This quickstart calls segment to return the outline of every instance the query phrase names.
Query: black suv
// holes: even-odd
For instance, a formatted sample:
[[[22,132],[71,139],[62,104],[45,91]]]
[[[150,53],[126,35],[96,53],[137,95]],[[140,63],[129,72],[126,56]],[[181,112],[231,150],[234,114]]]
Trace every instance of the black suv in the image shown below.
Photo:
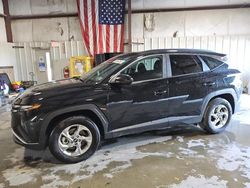
[[[12,106],[12,128],[15,142],[31,149],[43,149],[48,146],[55,157],[62,161],[70,163],[82,161],[91,156],[99,146],[101,140],[131,134],[160,129],[182,123],[187,124],[198,124],[209,133],[218,133],[224,130],[229,123],[232,115],[236,111],[239,98],[242,88],[239,71],[234,69],[229,69],[225,61],[225,55],[209,51],[188,49],[165,49],[161,50],[153,50],[142,52],[125,54],[114,57],[96,67],[81,78],[74,78],[56,81],[35,86],[27,90],[16,98]]]

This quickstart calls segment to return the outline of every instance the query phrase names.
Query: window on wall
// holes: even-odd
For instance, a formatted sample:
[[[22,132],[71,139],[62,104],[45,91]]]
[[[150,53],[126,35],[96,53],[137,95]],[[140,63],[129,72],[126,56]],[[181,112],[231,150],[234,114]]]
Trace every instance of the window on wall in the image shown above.
[[[223,65],[223,62],[211,57],[207,56],[200,56],[203,60],[208,66],[211,70],[221,65],[222,63]]]
[[[196,56],[188,55],[170,55],[170,59],[171,65],[172,75],[174,76],[186,74],[201,72],[203,71],[201,62],[199,60]]]
[[[158,78],[162,78],[163,74],[162,69],[163,62],[162,61],[162,56],[158,56],[156,57],[152,57],[146,58],[142,60],[136,62],[131,65],[123,71],[120,73],[130,75],[134,80],[135,81],[140,81],[154,79]]]

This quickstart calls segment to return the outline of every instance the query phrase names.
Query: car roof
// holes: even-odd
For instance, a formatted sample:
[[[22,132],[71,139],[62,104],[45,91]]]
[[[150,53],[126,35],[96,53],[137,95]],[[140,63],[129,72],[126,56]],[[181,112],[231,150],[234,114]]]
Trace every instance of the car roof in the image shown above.
[[[226,54],[214,52],[214,51],[198,49],[190,49],[182,48],[184,49],[179,48],[175,49],[174,48],[172,49],[160,49],[150,50],[138,52],[127,53],[120,55],[120,57],[125,58],[130,58],[128,59],[135,57],[150,55],[165,53],[172,53],[176,54],[180,53],[181,54],[183,53],[188,54],[203,55],[207,55],[223,57],[227,55]]]

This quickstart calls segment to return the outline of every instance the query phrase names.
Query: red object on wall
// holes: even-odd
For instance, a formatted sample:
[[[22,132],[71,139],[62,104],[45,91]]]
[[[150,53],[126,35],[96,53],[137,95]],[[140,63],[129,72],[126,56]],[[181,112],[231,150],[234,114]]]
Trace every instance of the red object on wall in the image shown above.
[[[69,67],[64,67],[63,72],[64,78],[69,78],[70,76],[70,74]]]

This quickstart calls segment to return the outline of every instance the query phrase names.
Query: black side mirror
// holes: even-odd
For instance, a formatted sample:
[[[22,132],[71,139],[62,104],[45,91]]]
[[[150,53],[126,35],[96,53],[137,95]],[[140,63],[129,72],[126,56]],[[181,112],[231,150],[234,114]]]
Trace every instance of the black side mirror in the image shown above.
[[[133,82],[133,78],[127,74],[121,74],[113,78],[109,81],[110,84],[115,85],[129,85]]]

